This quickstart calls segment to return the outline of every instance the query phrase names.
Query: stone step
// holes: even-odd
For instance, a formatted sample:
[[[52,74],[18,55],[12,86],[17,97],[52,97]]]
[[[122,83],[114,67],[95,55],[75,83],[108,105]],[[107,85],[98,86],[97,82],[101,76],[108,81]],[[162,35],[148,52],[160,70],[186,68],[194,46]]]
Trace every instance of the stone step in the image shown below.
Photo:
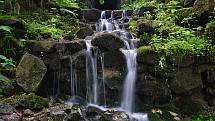
[[[101,13],[103,11],[96,9],[83,9],[81,13],[82,19],[87,21],[88,22],[96,22],[100,19]],[[113,18],[116,19],[121,19],[123,15],[123,10],[106,10],[106,17],[107,19],[111,18],[111,14],[113,11]],[[126,15],[130,17],[134,15],[134,14],[133,10],[127,10],[125,11]]]

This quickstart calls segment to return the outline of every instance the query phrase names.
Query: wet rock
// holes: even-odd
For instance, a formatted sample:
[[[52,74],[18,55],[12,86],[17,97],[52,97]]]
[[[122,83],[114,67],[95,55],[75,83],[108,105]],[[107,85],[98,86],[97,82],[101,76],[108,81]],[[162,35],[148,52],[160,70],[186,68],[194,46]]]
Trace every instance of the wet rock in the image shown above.
[[[26,42],[26,46],[32,53],[36,53],[43,52],[50,53],[55,51],[55,48],[54,48],[56,44],[56,42],[52,41],[46,41],[48,40],[44,41],[39,41],[31,40],[27,40]]]
[[[214,9],[214,1],[212,0],[196,0],[193,7],[193,13],[192,11],[193,15],[192,16],[196,19],[192,21],[191,25],[196,25],[193,27],[204,26],[205,26],[213,15],[212,13]]]
[[[103,51],[108,51],[115,52],[119,51],[120,48],[124,47],[124,45],[123,40],[114,34],[110,33],[99,33],[93,38],[92,43],[95,47],[96,46]]]
[[[130,119],[128,115],[124,112],[116,111],[109,109],[111,110],[105,111],[107,112],[102,113],[100,120],[105,121],[130,121]]]
[[[60,112],[55,112],[51,113],[51,116],[49,117],[51,117],[53,121],[63,121],[67,120],[68,114],[67,114],[63,111],[58,111]]]
[[[89,36],[93,35],[94,31],[91,27],[87,26],[85,27],[80,28],[78,32],[76,34],[78,38],[83,39],[88,36]]]
[[[16,81],[20,87],[21,86],[25,91],[29,92],[34,91],[32,92],[36,92],[47,70],[46,66],[45,65],[42,60],[35,56],[30,54],[26,53],[22,58],[17,68],[16,73]]]
[[[186,56],[182,57],[170,57],[170,59],[171,63],[179,67],[187,67],[193,64],[194,64],[194,57],[192,56]]]
[[[21,121],[22,119],[22,118],[21,114],[17,113],[11,113],[13,114],[6,115],[2,115],[1,114],[0,119],[3,119],[3,121]]]
[[[200,100],[204,100],[203,99],[199,97],[195,97],[187,96],[185,97],[178,97],[175,101],[174,99],[174,104],[179,110],[179,111],[181,114],[189,116],[197,114],[199,112],[204,109],[205,106],[204,103]]]
[[[48,106],[48,100],[45,98],[43,98],[32,93],[31,93],[27,95],[26,94],[18,95],[20,96],[16,97],[15,102],[16,100],[16,107],[21,107],[34,110],[40,110]]]
[[[192,69],[193,68],[182,68],[178,69],[174,72],[170,74],[167,75],[171,78],[170,83],[170,87],[174,93],[175,92],[177,94],[183,94],[181,93],[188,94],[192,93],[192,90],[197,89],[201,89],[203,88],[203,84],[201,78],[201,74],[197,73],[194,73]]]
[[[205,15],[206,12],[210,12],[209,13],[213,11],[214,9],[214,0],[196,0],[193,7],[193,13],[199,15],[197,16],[201,16],[204,12]]]
[[[85,121],[83,114],[83,112],[81,108],[81,106],[76,105],[78,106],[73,106],[71,111],[68,116],[68,121]]]
[[[17,38],[24,38],[27,32],[26,33],[25,25],[19,20],[15,18],[9,18],[5,17],[7,18],[1,18],[0,21],[0,26],[8,26],[12,28],[12,30]]]
[[[137,87],[136,92],[138,96],[137,97],[140,101],[141,102],[140,105],[160,105],[167,104],[170,100],[172,97],[171,91],[168,87],[167,82],[166,84],[165,80],[160,80],[156,78],[151,76],[152,75],[142,73],[138,73],[139,75],[137,79]]]
[[[15,109],[12,105],[8,104],[0,103],[0,114],[11,114],[16,111],[15,110]]]
[[[15,90],[13,89],[15,89],[14,85],[15,81],[11,80],[4,76],[0,73],[0,95],[7,96],[8,96],[12,95]]]
[[[23,115],[26,116],[31,116],[35,113],[29,109],[25,109],[27,110],[24,110]]]
[[[142,46],[138,48],[137,53],[138,51],[137,58],[137,62],[142,63],[153,65],[156,63],[157,55],[155,51],[153,50],[151,46]]]
[[[101,11],[97,9],[84,9],[83,11],[82,9],[83,19],[85,19],[86,21],[93,22],[97,22],[99,20],[101,13]]]

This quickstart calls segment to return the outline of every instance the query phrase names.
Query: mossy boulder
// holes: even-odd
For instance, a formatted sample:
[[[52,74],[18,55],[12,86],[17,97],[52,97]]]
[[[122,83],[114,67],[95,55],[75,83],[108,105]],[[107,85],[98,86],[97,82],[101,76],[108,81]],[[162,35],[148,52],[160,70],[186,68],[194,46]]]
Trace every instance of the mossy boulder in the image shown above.
[[[34,110],[40,110],[48,106],[48,99],[38,96],[33,93],[26,94],[24,93],[25,94],[15,95],[8,98],[2,99],[0,102],[1,105],[11,105],[17,108],[22,108]]]
[[[4,76],[0,73],[0,95],[7,96],[9,96],[13,94],[15,87],[14,88],[15,81],[8,78]]]
[[[209,12],[209,13],[213,11],[214,9],[214,0],[196,0],[193,7],[193,13],[199,16],[200,16],[204,13]]]
[[[78,38],[83,39],[88,36],[89,36],[93,35],[94,31],[90,26],[85,26],[87,27],[83,27],[78,30],[76,34]]]
[[[189,68],[180,68],[173,72],[167,74],[168,78],[170,78],[169,82],[170,86],[170,87],[174,93],[179,94],[190,94],[194,92],[195,92],[196,89],[200,89],[200,91],[203,87],[203,83],[201,79],[201,74],[197,73],[194,73],[191,67]]]
[[[15,100],[16,100],[16,107],[21,107],[30,109],[35,110],[39,110],[44,108],[48,106],[48,100],[45,98],[43,98],[34,94],[35,93],[31,93],[29,94],[24,94],[17,96]]]
[[[110,33],[99,33],[97,34],[96,34],[92,40],[92,44],[95,46],[99,47],[102,51],[109,51],[114,52],[119,51],[120,48],[124,47],[124,43],[122,39],[118,36],[114,34]]]
[[[184,97],[176,97],[178,98],[173,101],[175,106],[179,109],[180,114],[188,116],[195,115],[199,112],[202,112],[200,111],[204,110],[205,106],[204,102],[201,100],[204,100],[199,97],[190,96],[186,96]]]
[[[36,92],[47,70],[47,68],[43,62],[42,60],[35,56],[30,54],[26,53],[22,58],[17,68],[16,73],[16,81],[20,87],[21,86],[25,91],[30,92]]]
[[[150,46],[142,46],[138,48],[137,53],[137,62],[142,63],[148,64],[152,64],[152,65],[156,63],[157,55],[154,49]]]

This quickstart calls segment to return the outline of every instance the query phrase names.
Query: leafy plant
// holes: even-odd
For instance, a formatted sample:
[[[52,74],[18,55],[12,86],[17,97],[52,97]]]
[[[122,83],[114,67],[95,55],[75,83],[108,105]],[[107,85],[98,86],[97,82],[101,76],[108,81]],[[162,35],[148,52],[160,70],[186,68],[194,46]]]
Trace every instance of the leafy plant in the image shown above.
[[[15,68],[15,66],[14,62],[11,58],[9,59],[6,57],[2,55],[0,55],[0,70],[2,68],[3,69],[10,70]]]

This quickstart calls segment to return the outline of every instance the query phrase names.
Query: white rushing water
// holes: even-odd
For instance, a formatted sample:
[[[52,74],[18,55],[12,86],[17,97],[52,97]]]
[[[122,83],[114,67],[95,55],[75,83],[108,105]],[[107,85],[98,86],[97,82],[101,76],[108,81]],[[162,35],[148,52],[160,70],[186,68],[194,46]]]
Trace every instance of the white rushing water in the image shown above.
[[[128,33],[124,28],[124,27],[120,28],[118,22],[115,21],[113,16],[113,12],[111,12],[111,18],[109,19],[106,18],[105,12],[104,10],[101,14],[101,18],[100,19],[96,25],[96,31],[99,32],[114,32],[116,31],[120,33],[120,38],[124,41],[125,47],[121,49],[121,51],[124,55],[126,59],[127,71],[127,73],[124,82],[122,93],[122,97],[121,102],[120,109],[128,113],[131,119],[133,119],[139,121],[148,121],[147,115],[142,113],[135,113],[135,96],[134,91],[135,93],[135,88],[137,69],[137,64],[136,59],[137,55],[137,51],[132,41],[130,39],[129,41]],[[94,48],[91,43],[91,40],[85,40],[87,48],[86,53],[86,64],[87,86],[87,97],[89,100],[90,106],[98,107],[99,108],[103,110],[107,110],[107,109],[100,105],[106,105],[105,93],[104,72],[104,56],[99,56],[100,58],[102,70],[102,79],[98,81],[97,66],[97,62],[98,52],[96,49],[94,52]],[[127,17],[127,13],[123,10],[122,17]],[[103,103],[98,103],[102,101],[100,100],[99,102],[99,98],[103,100]],[[99,94],[99,92],[103,92],[103,95]]]
[[[85,40],[87,49],[86,52],[86,76],[87,86],[86,84],[87,88],[87,98],[89,102],[90,103],[94,104],[98,104],[98,86],[97,71],[97,50],[95,50],[96,52],[93,53],[93,50],[94,48],[91,43],[91,40]]]

